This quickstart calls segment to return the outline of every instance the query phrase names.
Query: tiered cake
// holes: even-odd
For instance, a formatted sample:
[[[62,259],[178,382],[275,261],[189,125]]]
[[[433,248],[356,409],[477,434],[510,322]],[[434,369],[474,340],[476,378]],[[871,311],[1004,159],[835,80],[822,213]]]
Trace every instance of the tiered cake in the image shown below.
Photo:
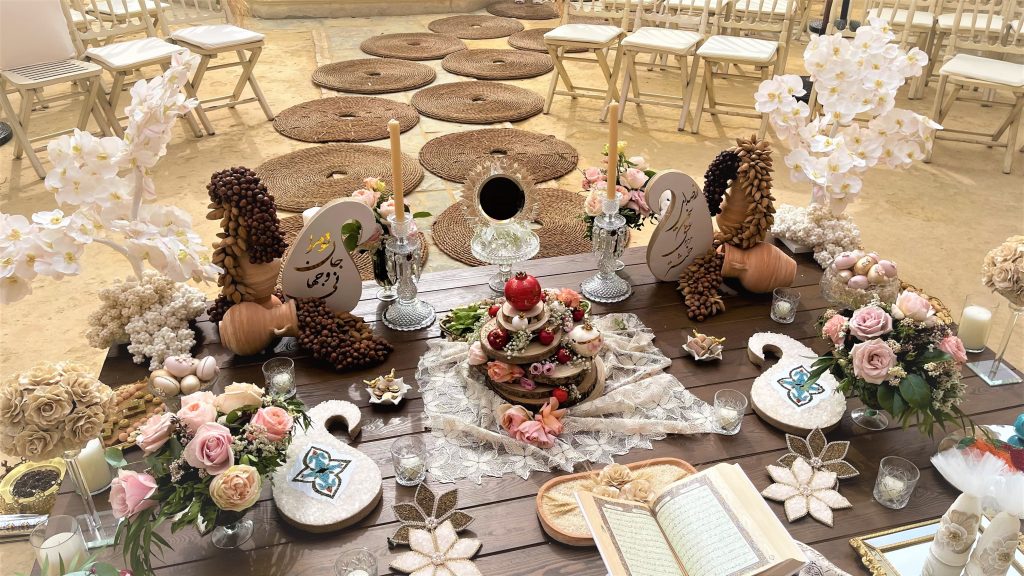
[[[537,279],[520,271],[505,284],[505,301],[492,306],[488,312],[491,317],[481,329],[479,340],[471,345],[469,364],[483,375],[487,384],[500,396],[509,402],[538,409],[553,395],[563,408],[602,394],[605,380],[605,368],[598,355],[603,345],[603,337],[589,322],[590,303],[581,299],[578,293],[570,289],[542,290]]]

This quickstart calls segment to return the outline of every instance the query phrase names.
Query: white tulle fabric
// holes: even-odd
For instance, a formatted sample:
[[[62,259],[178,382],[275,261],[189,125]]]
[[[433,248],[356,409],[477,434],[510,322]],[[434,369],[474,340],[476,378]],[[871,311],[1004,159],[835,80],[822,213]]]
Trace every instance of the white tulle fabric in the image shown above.
[[[594,323],[603,333],[607,345],[601,357],[607,369],[605,390],[602,396],[570,409],[564,420],[565,428],[553,448],[543,449],[517,441],[503,432],[496,418],[497,408],[505,402],[485,385],[481,376],[467,367],[468,343],[431,340],[428,352],[421,358],[416,376],[423,398],[426,423],[433,431],[434,441],[430,451],[429,472],[438,482],[452,482],[466,477],[479,484],[485,476],[498,477],[515,473],[525,479],[534,471],[571,470],[582,462],[611,463],[613,456],[624,454],[635,448],[652,449],[652,441],[670,434],[715,433],[713,407],[689,393],[678,379],[663,371],[672,363],[653,343],[654,335],[634,314],[611,314],[597,318]]]

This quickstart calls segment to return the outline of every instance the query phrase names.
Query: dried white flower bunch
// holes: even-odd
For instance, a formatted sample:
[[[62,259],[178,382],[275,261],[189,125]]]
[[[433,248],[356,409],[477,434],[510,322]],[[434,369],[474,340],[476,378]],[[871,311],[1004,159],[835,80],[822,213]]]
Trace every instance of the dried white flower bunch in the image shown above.
[[[807,207],[798,207],[786,204],[782,204],[777,207],[772,232],[776,236],[813,248],[815,261],[824,269],[842,252],[855,250],[861,248],[860,230],[848,215],[835,215],[827,206],[820,204],[812,204]]]
[[[153,271],[145,271],[141,281],[133,277],[115,283],[99,293],[101,307],[89,316],[90,327],[86,333],[90,345],[102,349],[118,344],[129,343],[128,350],[133,356],[133,361],[140,364],[148,357],[150,361],[149,370],[155,370],[161,367],[164,359],[169,356],[188,354],[196,342],[189,322],[202,313],[205,307],[205,295],[200,291]]]

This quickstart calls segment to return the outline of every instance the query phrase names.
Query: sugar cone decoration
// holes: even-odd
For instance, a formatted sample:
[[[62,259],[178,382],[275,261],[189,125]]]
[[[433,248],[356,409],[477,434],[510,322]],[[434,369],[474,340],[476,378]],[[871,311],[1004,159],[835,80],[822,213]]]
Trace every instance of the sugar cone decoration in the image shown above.
[[[1006,512],[1000,512],[986,528],[970,556],[964,573],[968,576],[1006,576],[1017,549],[1021,523],[1019,519]]]
[[[971,549],[976,539],[981,516],[981,502],[976,496],[962,493],[942,517],[939,528],[931,545],[926,563],[926,569],[922,572],[936,576],[959,576],[967,563]]]

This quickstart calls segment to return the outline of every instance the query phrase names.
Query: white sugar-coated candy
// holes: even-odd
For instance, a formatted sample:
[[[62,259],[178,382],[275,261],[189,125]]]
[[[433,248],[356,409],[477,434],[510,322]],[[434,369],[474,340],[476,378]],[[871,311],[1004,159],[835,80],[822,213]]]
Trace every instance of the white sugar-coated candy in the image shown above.
[[[832,266],[835,271],[848,270],[854,266],[859,258],[850,252],[842,252],[834,259]]]
[[[180,381],[180,388],[181,394],[186,395],[196,392],[200,389],[201,383],[200,379],[194,375],[187,375]]]
[[[887,278],[895,278],[897,275],[897,269],[895,263],[888,260],[880,260],[878,264]]]
[[[177,378],[182,378],[195,372],[196,361],[192,358],[188,356],[172,356],[164,359],[164,369],[168,371],[171,375]]]
[[[219,368],[216,363],[216,360],[210,355],[199,360],[197,365],[195,374],[201,381],[206,382],[213,380],[219,373]]]
[[[855,275],[850,279],[848,283],[848,287],[856,289],[865,289],[869,286],[869,282],[867,277],[863,275]]]
[[[180,391],[180,386],[178,381],[173,376],[167,375],[157,375],[150,380],[154,388],[164,397],[170,397],[178,395]]]

